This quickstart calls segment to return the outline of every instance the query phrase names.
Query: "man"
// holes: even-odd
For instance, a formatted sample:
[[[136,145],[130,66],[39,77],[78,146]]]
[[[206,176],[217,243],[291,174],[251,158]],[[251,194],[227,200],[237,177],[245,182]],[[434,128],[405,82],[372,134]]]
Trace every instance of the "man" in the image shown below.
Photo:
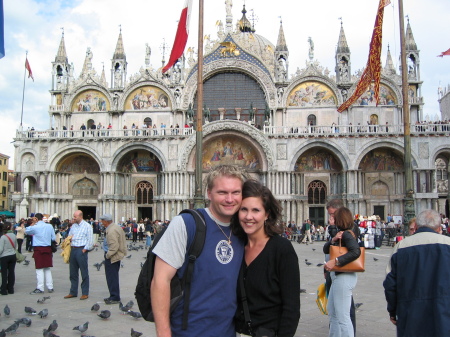
[[[336,210],[344,206],[342,200],[338,199],[333,199],[328,202],[326,206],[327,212],[329,216],[329,222],[328,231],[330,240],[337,234],[338,230],[335,224],[334,214]],[[356,336],[356,318],[354,302],[353,296],[352,295],[350,310],[350,319],[351,319],[354,331],[354,335]],[[326,271],[325,274],[326,284],[328,293],[330,289],[332,282],[330,275],[330,273]],[[359,229],[354,230],[357,239],[359,236]],[[326,259],[328,260],[328,256]]]
[[[40,213],[36,213],[34,217],[38,219],[37,223],[31,223],[30,226],[26,227],[25,232],[28,235],[33,235],[33,239],[32,243],[34,252],[33,255],[35,262],[37,281],[37,286],[35,290],[29,294],[44,294],[44,281],[50,294],[54,292],[52,274],[50,268],[53,267],[52,258],[51,241],[56,239],[55,232],[52,225],[43,221],[43,215]]]
[[[105,274],[110,296],[104,299],[105,304],[115,304],[120,302],[119,272],[120,268],[120,262],[126,254],[126,243],[125,234],[122,228],[118,225],[112,223],[112,218],[111,214],[105,214],[100,217],[102,225],[106,228],[105,233],[105,238],[102,247],[104,251],[105,265]]]
[[[383,284],[387,303],[387,308],[391,322],[397,327],[397,336],[448,336],[450,331],[450,316],[449,312],[450,292],[448,285],[450,278],[450,269],[448,265],[450,258],[450,238],[441,234],[441,221],[439,213],[433,210],[425,210],[418,215],[416,220],[417,230],[414,235],[407,237],[395,246],[386,270],[387,275]]]
[[[178,304],[173,313],[169,315],[170,301],[170,282],[174,275],[182,276],[186,265],[187,241],[192,241],[195,230],[195,221],[184,224],[184,220],[180,215],[173,218],[168,228],[152,252],[157,255],[155,263],[154,276],[151,286],[151,296],[157,335],[161,337],[170,336],[211,336],[232,337],[236,336],[233,319],[237,306],[236,289],[239,271],[244,251],[244,245],[240,240],[232,235],[229,225],[232,215],[238,211],[242,200],[242,186],[245,179],[241,171],[234,166],[224,165],[213,169],[207,177],[207,194],[210,201],[209,208],[199,210],[204,215],[207,227],[205,243],[201,254],[196,260],[192,277],[190,300],[190,308],[187,329],[182,331],[183,300]]]
[[[309,243],[313,244],[312,243],[311,234],[311,222],[308,218],[305,224],[304,223],[305,227],[305,235],[303,241],[302,239],[302,243],[305,243],[308,238]]]
[[[69,266],[70,270],[70,277],[71,285],[69,294],[64,297],[65,299],[77,297],[78,291],[79,271],[80,269],[82,280],[81,285],[82,295],[79,300],[84,300],[88,298],[89,292],[88,254],[88,253],[93,247],[93,230],[90,224],[83,220],[83,215],[82,211],[78,210],[73,213],[73,224],[71,227],[68,238],[71,240],[71,249]]]

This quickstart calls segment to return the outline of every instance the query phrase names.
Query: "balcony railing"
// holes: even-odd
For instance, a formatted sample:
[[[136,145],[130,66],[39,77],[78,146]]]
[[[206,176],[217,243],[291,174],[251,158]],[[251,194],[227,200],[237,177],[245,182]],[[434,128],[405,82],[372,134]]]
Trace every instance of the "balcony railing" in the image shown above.
[[[65,109],[65,105],[50,105],[49,107],[49,111],[52,112],[63,112]]]
[[[316,126],[264,126],[262,132],[269,137],[351,137],[374,136],[403,136],[404,125],[346,125],[324,126],[314,125]],[[110,138],[150,138],[185,137],[193,134],[195,131],[192,127],[186,128],[160,128],[138,129],[126,129],[114,130],[110,129],[88,130],[57,130],[35,131],[17,131],[17,139],[62,139],[66,138],[81,139]],[[411,125],[411,136],[450,136],[450,124],[422,124],[418,125]]]

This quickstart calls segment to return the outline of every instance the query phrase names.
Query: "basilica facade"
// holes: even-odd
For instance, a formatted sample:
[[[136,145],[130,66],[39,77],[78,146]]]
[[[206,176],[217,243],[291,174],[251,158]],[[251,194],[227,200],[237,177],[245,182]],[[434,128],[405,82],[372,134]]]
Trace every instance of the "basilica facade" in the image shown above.
[[[354,214],[387,216],[403,214],[404,180],[403,102],[400,72],[394,68],[391,54],[388,49],[381,76],[380,101],[376,106],[371,86],[347,111],[338,114],[337,109],[354,91],[363,70],[352,70],[352,59],[343,26],[336,33],[337,48],[329,48],[335,69],[326,69],[314,59],[314,41],[309,39],[308,58],[303,69],[289,70],[289,49],[281,23],[276,45],[259,35],[247,18],[244,6],[241,18],[235,21],[227,10],[225,25],[219,20],[217,38],[205,37],[203,76],[204,85],[202,177],[215,165],[234,164],[247,169],[253,177],[267,185],[283,205],[284,220],[300,223],[308,218],[319,224],[326,222],[325,204],[331,198],[341,198]],[[98,218],[102,213],[111,213],[116,221],[131,218],[169,219],[185,208],[194,206],[196,134],[193,121],[197,108],[198,63],[192,48],[165,74],[150,66],[150,46],[146,50],[145,62],[137,73],[129,74],[121,32],[112,58],[110,73],[97,73],[91,64],[95,50],[88,49],[81,74],[76,79],[66,51],[64,34],[52,66],[52,82],[49,110],[51,130],[19,130],[15,139],[16,174],[14,199],[17,216],[22,217],[37,211],[69,218],[75,209],[81,209],[86,217]],[[420,56],[408,21],[406,39],[408,66],[408,100],[410,108],[415,213],[430,207],[448,215],[448,166],[450,155],[450,125],[423,123],[423,100],[421,95]]]

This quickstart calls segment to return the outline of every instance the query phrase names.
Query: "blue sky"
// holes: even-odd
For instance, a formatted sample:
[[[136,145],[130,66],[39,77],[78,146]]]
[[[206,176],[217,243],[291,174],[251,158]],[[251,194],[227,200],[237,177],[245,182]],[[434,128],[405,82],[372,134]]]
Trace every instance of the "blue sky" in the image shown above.
[[[104,64],[108,83],[112,57],[121,25],[128,65],[128,75],[135,74],[144,63],[146,42],[152,47],[151,64],[154,69],[161,66],[161,48],[164,38],[170,49],[175,33],[177,22],[184,0],[127,0],[4,0],[5,30],[5,56],[0,61],[0,152],[14,157],[13,137],[20,123],[25,56],[26,50],[35,80],[26,79],[23,125],[25,129],[31,126],[41,130],[49,128],[50,122],[47,107],[51,104],[49,90],[51,86],[51,63],[55,58],[61,37],[61,27],[64,27],[66,46],[69,60],[75,66],[75,76],[80,74],[87,47],[91,47],[93,54],[93,66],[99,74]],[[323,0],[319,2],[309,2],[285,0],[246,0],[246,7],[250,14],[252,8],[257,19],[255,23],[256,33],[276,44],[281,15],[290,55],[289,73],[294,73],[298,67],[303,69],[308,58],[308,37],[312,36],[315,46],[315,57],[323,67],[334,73],[334,51],[338,40],[341,16],[351,53],[352,74],[366,65],[370,40],[375,19],[378,0]],[[450,56],[439,58],[435,56],[450,48],[447,23],[450,16],[450,4],[448,0],[404,0],[404,13],[409,17],[414,36],[420,52],[420,64],[423,96],[425,101],[424,114],[432,118],[439,113],[437,87],[450,85]],[[388,43],[397,69],[400,49],[399,38],[397,0],[392,0],[392,4],[386,7],[383,34],[382,62],[385,63]],[[216,20],[225,21],[225,0],[206,0],[205,5],[205,20],[204,33],[216,38]],[[194,0],[188,46],[197,46],[197,24],[198,2]],[[243,1],[234,0],[232,11],[234,24],[241,16]]]

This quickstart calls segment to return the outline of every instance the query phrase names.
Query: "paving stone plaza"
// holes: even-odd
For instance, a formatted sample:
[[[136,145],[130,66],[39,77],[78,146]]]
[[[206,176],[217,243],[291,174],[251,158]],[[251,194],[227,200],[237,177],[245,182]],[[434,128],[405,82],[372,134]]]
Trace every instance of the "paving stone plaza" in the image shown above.
[[[36,287],[36,278],[33,259],[27,267],[22,264],[16,264],[16,279],[15,294],[0,297],[0,330],[8,327],[18,318],[29,317],[33,320],[30,327],[20,326],[16,332],[21,336],[42,336],[42,332],[55,318],[59,326],[55,333],[62,337],[79,336],[80,332],[71,329],[89,320],[89,327],[85,334],[89,336],[102,337],[130,336],[131,328],[137,331],[143,332],[143,337],[156,337],[154,325],[141,319],[135,319],[128,315],[122,315],[118,305],[104,305],[103,300],[108,294],[103,267],[99,272],[93,265],[103,260],[103,253],[100,249],[89,254],[90,292],[89,299],[82,301],[78,298],[70,299],[62,298],[69,293],[69,266],[63,262],[59,251],[54,256],[53,276],[55,292],[51,294],[46,293],[42,296],[28,294]],[[395,329],[388,317],[382,284],[385,274],[385,269],[392,247],[382,246],[380,250],[366,250],[366,272],[359,274],[354,296],[355,303],[363,303],[357,311],[357,336],[373,337],[378,336],[388,337],[395,336]],[[317,286],[323,281],[323,268],[315,266],[324,261],[322,250],[323,242],[318,242],[308,245],[292,242],[298,255],[301,277],[301,288],[306,289],[306,293],[301,293],[301,317],[295,337],[305,336],[319,337],[328,335],[328,316],[321,315],[315,302]],[[146,249],[137,251],[130,251],[131,257],[123,260],[123,267],[120,272],[121,296],[124,304],[130,300],[135,302],[134,291],[141,263],[146,255]],[[111,317],[105,321],[89,310],[97,302],[100,304],[100,310],[111,310]],[[26,305],[38,311],[47,308],[49,312],[48,317],[42,319],[37,315],[29,316],[23,311]],[[10,317],[4,317],[3,308],[7,303],[11,311]],[[44,296],[52,297],[43,304],[36,303]],[[305,264],[305,259],[313,263],[310,267]],[[138,311],[136,303],[132,310]],[[27,253],[29,261],[31,253]]]

